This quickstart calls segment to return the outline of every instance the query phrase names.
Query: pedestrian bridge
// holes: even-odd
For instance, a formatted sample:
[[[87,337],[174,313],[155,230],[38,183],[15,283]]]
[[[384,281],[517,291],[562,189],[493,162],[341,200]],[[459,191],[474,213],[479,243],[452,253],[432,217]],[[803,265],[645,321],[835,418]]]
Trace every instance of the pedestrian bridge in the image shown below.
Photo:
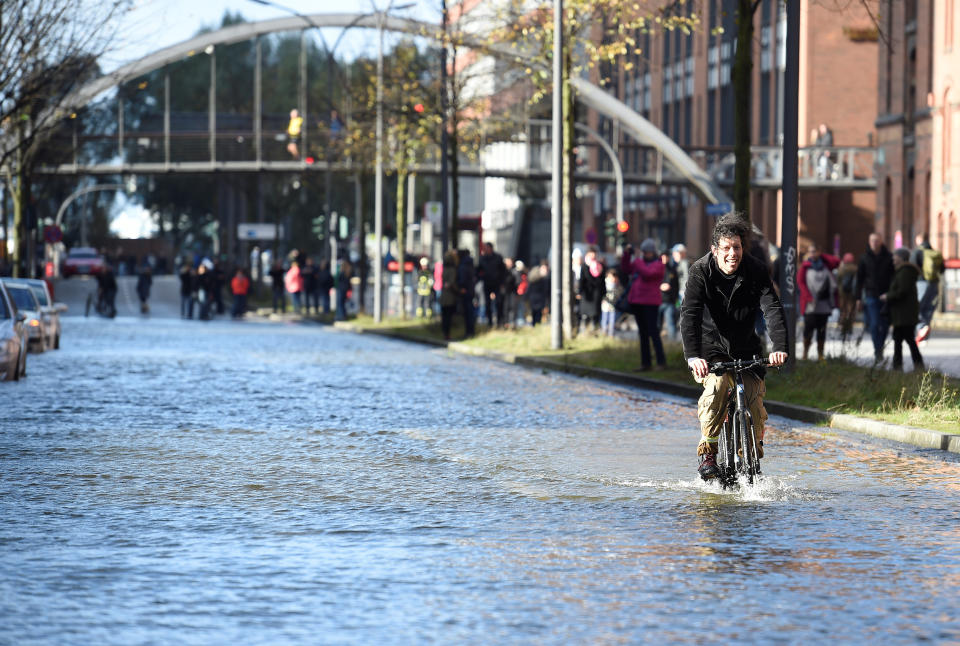
[[[350,157],[325,135],[303,128],[296,157],[287,152],[286,115],[263,112],[263,64],[260,38],[266,34],[322,27],[377,28],[381,16],[358,14],[316,14],[229,26],[158,51],[82,87],[70,99],[69,109],[77,111],[48,148],[55,152],[40,160],[35,172],[43,175],[194,174],[217,173],[291,173],[330,172],[351,174],[368,169]],[[579,100],[622,124],[621,130],[634,136],[617,143],[624,184],[688,185],[707,202],[729,201],[723,190],[733,185],[733,148],[680,148],[659,130],[612,97],[582,79],[573,79]],[[550,128],[523,123],[490,131],[480,148],[483,152],[476,161],[463,159],[457,172],[462,176],[549,180],[551,167]],[[799,185],[801,189],[876,189],[876,149],[867,147],[801,148]],[[219,48],[249,40],[256,52],[249,112],[225,111],[217,106],[218,71],[216,59]],[[208,104],[206,112],[177,111],[171,108],[170,69],[186,59],[203,55],[209,58]],[[163,69],[163,105],[136,110],[116,101],[116,113],[86,118],[84,108],[113,88],[136,87],[146,75]],[[757,146],[752,149],[752,182],[755,187],[775,189],[782,184],[782,148]],[[437,28],[417,21],[383,15],[383,28],[428,37]],[[574,175],[579,182],[614,183],[613,171],[590,170],[584,162]],[[420,174],[440,174],[440,150],[429,150],[411,170]],[[305,90],[296,102],[303,114],[319,113],[321,109],[309,107]],[[310,81],[302,52],[298,84],[305,89]],[[586,138],[578,144],[581,154],[598,145]],[[138,93],[124,92],[127,102]],[[301,37],[301,53],[307,41]]]

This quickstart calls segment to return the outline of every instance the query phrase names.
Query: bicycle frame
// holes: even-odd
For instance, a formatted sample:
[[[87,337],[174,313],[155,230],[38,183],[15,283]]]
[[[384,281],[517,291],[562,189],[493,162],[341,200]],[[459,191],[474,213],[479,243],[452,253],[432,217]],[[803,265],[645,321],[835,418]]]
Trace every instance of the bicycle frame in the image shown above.
[[[768,365],[767,360],[755,358],[751,360],[737,360],[730,362],[719,362],[712,365],[710,371],[719,375],[729,372],[733,373],[735,382],[732,392],[733,396],[728,398],[727,413],[718,441],[717,465],[720,471],[720,481],[722,486],[727,487],[735,485],[740,476],[744,476],[751,485],[760,474],[760,460],[753,420],[747,404],[742,373],[756,366]]]

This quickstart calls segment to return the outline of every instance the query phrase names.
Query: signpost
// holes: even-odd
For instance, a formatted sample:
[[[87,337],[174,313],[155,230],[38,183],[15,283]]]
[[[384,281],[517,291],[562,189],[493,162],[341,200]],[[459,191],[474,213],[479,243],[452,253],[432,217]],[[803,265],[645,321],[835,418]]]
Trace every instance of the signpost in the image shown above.
[[[733,211],[733,204],[728,202],[720,202],[722,203],[711,204],[707,204],[705,209],[707,215],[719,217]]]
[[[245,240],[273,240],[283,238],[284,234],[284,230],[282,225],[278,225],[266,223],[239,223],[237,226],[237,233],[238,239]]]

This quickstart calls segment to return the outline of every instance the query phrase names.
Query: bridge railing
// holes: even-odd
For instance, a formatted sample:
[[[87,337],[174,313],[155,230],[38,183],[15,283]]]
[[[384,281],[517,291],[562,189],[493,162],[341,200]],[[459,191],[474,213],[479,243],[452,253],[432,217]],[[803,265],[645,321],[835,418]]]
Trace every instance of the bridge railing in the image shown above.
[[[57,153],[39,161],[46,171],[69,172],[72,166],[77,173],[90,166],[102,168],[113,165],[129,170],[142,166],[145,172],[164,165],[187,165],[193,168],[212,161],[219,165],[237,164],[246,171],[259,162],[287,162],[298,164],[309,158],[321,162],[349,164],[343,142],[322,131],[310,133],[305,151],[298,138],[295,156],[288,146],[290,142],[284,129],[265,129],[259,132],[235,127],[229,130],[218,130],[212,138],[208,130],[176,131],[168,134],[157,130],[79,136],[63,133],[47,148]],[[809,189],[875,189],[877,150],[869,147],[808,147],[798,150],[799,187]],[[550,172],[552,157],[549,129],[535,127],[485,140],[479,168],[470,170],[494,176],[500,171],[528,170],[534,174]],[[630,141],[620,145],[618,152],[626,181],[631,183],[666,184],[682,183],[684,179],[664,158],[659,150]],[[782,183],[782,148],[770,146],[753,146],[751,150],[752,186],[759,188],[778,188]],[[686,148],[687,153],[722,186],[732,186],[734,179],[734,156],[732,147]],[[595,142],[579,136],[576,143],[576,170],[583,176],[603,181],[612,174],[608,159]],[[424,168],[439,163],[439,146],[426,149],[419,161]],[[463,158],[462,165],[477,167],[475,161]],[[493,143],[510,145],[490,148]]]

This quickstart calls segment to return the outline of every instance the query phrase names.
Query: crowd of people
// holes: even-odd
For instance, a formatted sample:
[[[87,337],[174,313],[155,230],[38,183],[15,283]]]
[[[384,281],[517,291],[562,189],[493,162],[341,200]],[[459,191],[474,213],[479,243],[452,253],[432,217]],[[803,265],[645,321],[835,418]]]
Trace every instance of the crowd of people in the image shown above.
[[[273,313],[285,314],[289,306],[293,313],[307,315],[329,314],[332,310],[339,321],[346,318],[353,271],[351,263],[346,258],[339,261],[335,271],[331,271],[330,261],[315,262],[313,258],[294,249],[288,256],[287,265],[277,261],[269,268]],[[249,295],[253,287],[249,271],[243,267],[236,267],[228,281],[229,273],[220,264],[203,258],[195,264],[184,264],[179,271],[180,288],[181,318],[207,320],[227,312],[223,294],[228,289],[232,297],[231,318],[241,319],[247,311]],[[143,308],[147,307],[146,298],[142,297]],[[331,292],[335,293],[335,301],[331,303]]]
[[[635,258],[633,246],[627,245],[622,256],[614,262],[607,262],[595,247],[574,250],[571,263],[574,298],[574,326],[581,332],[611,336],[635,320],[641,341],[643,370],[652,369],[651,356],[655,355],[658,367],[666,364],[661,338],[661,331],[672,341],[678,340],[678,310],[689,266],[684,245],[678,244],[665,251],[658,250],[655,240],[643,241]],[[476,320],[485,320],[489,327],[507,329],[541,324],[549,313],[551,277],[551,268],[545,258],[530,268],[522,261],[502,257],[488,241],[475,262],[469,249],[451,250],[431,267],[429,259],[421,259],[416,284],[416,315],[429,318],[439,313],[444,338],[450,339],[454,317],[461,316],[466,337],[476,334]]]
[[[903,369],[903,345],[907,346],[917,371],[925,368],[919,347],[929,335],[945,261],[923,236],[917,236],[915,249],[900,248],[891,253],[878,233],[871,234],[860,258],[849,252],[836,257],[809,243],[797,276],[803,360],[810,359],[816,341],[816,359],[825,360],[828,321],[836,317],[841,340],[858,342],[869,334],[877,363],[883,360],[888,334],[893,340],[892,368]],[[681,243],[664,250],[652,239],[645,239],[638,248],[626,244],[620,257],[607,262],[595,247],[573,250],[572,265],[575,328],[580,332],[611,336],[635,323],[640,346],[640,371],[665,367],[664,340],[679,342],[679,316],[690,268],[686,247]],[[476,320],[485,320],[489,327],[509,329],[525,325],[537,326],[549,312],[551,269],[546,259],[533,266],[501,256],[490,242],[484,244],[476,263],[468,250],[450,251],[432,267],[428,258],[421,259],[417,280],[416,315],[429,318],[439,313],[444,337],[449,340],[454,317],[462,316],[466,337],[476,334]],[[751,247],[747,252],[765,267],[777,289],[780,264],[771,261],[761,234],[754,228]],[[767,331],[760,316],[755,330],[764,339]],[[854,338],[855,321],[862,313],[863,323],[860,334]]]

